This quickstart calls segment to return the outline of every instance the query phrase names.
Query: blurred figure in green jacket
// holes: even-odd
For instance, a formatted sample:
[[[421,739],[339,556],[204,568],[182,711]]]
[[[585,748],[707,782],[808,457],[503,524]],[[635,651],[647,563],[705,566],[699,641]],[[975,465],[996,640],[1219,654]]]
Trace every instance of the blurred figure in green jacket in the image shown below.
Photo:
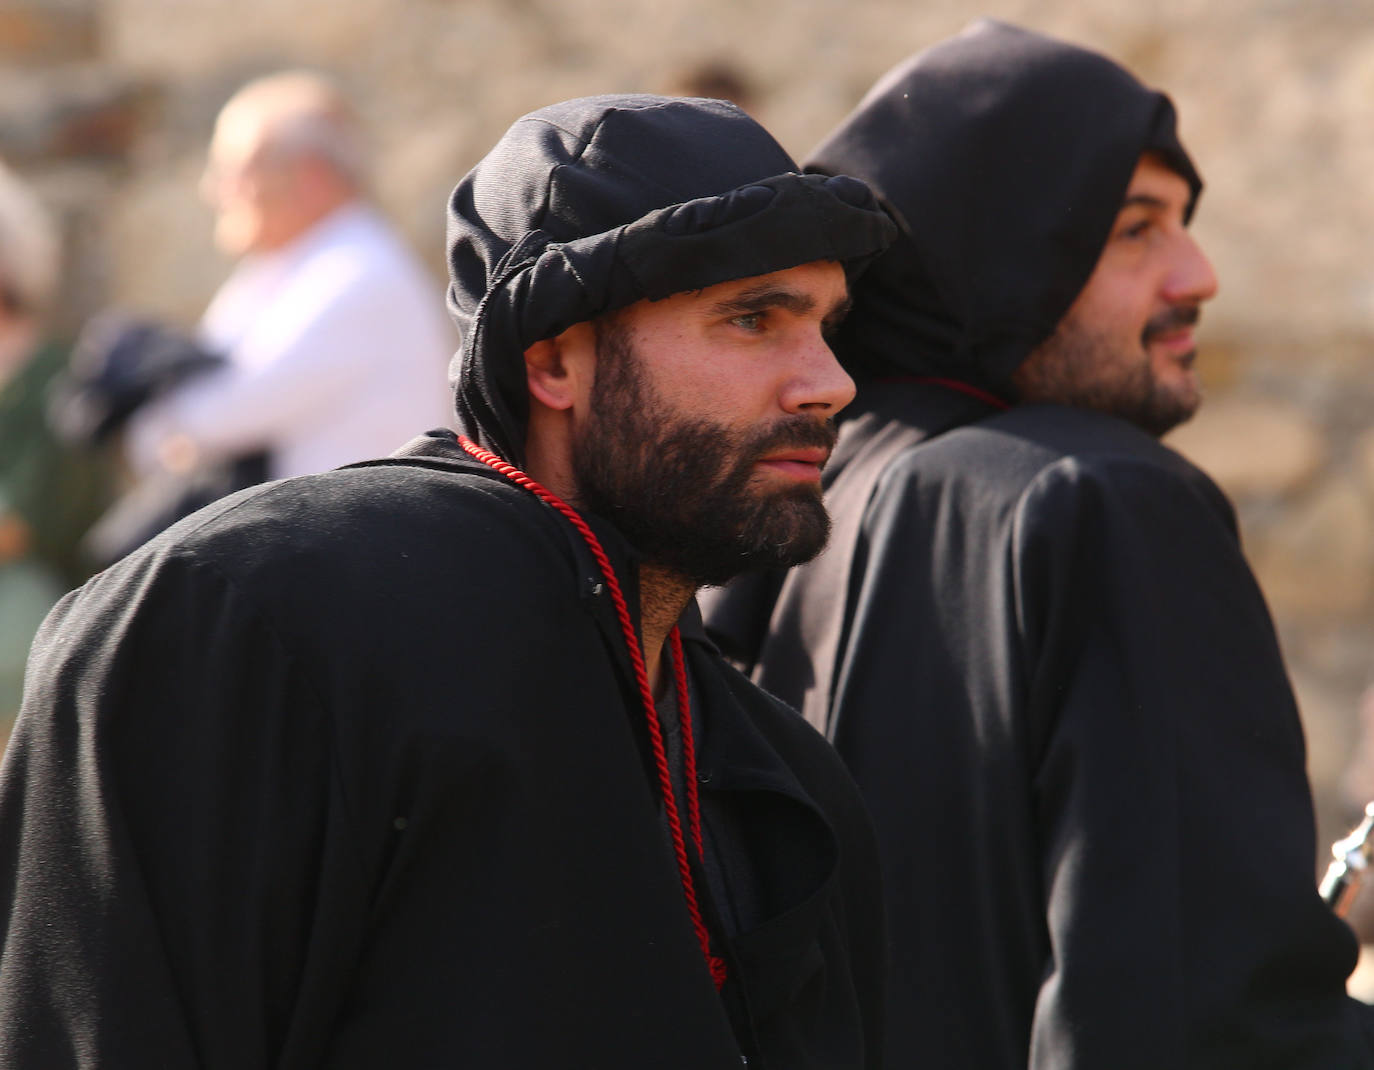
[[[19,706],[25,658],[34,633],[46,612],[63,592],[86,578],[79,550],[80,538],[107,501],[107,478],[95,459],[61,445],[47,427],[48,386],[65,367],[66,349],[46,337],[45,318],[58,286],[59,243],[54,223],[32,191],[6,167],[0,164],[0,749]]]

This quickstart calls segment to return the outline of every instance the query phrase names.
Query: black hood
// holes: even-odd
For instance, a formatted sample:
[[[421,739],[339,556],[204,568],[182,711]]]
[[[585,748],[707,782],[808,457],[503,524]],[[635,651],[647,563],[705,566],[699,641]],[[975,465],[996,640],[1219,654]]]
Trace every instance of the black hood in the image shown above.
[[[641,299],[653,299],[819,260],[838,260],[852,270],[886,247],[897,230],[862,182],[842,177],[797,174],[797,165],[765,130],[735,106],[721,101],[645,96],[600,96],[557,104],[519,119],[489,154],[458,185],[449,201],[447,242],[451,280],[447,301],[463,340],[452,366],[460,430],[510,462],[522,464],[528,398],[522,353],[530,344]]]
[[[905,229],[898,241],[871,266],[854,292],[855,309],[842,327],[836,350],[856,377],[897,374],[954,378],[1011,398],[1010,374],[1054,328],[1086,283],[1104,246],[1139,157],[1154,151],[1192,187],[1189,215],[1203,185],[1176,134],[1172,102],[1099,53],[999,22],[983,20],[891,70],[810,157],[808,171],[853,174],[871,185]]]

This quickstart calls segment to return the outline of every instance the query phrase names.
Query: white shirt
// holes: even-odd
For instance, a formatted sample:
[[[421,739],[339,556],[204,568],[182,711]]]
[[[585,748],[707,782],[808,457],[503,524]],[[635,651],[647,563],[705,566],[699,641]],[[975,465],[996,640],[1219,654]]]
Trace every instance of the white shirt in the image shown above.
[[[227,365],[191,380],[134,414],[125,445],[134,469],[146,475],[159,470],[169,441],[190,439],[200,463],[267,449],[271,479],[313,472],[390,453],[418,433],[454,422],[446,369],[458,339],[443,309],[440,287],[372,209],[357,203],[338,209],[285,248],[244,258],[213,299],[197,331],[202,346],[227,357]]]

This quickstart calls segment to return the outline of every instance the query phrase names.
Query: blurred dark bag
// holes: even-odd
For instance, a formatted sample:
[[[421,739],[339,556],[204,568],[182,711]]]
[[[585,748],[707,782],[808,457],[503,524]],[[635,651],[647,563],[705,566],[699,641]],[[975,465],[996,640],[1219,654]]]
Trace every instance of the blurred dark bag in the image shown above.
[[[187,380],[222,366],[225,358],[201,348],[191,337],[173,328],[114,310],[95,316],[82,331],[72,351],[66,375],[54,385],[49,404],[49,420],[55,433],[69,443],[93,447],[106,446],[141,406]],[[228,494],[268,479],[268,453],[257,452],[229,460],[203,465],[185,474],[165,473],[143,479],[117,499],[88,532],[83,541],[83,554],[97,569],[111,564],[182,518]]]
[[[225,359],[200,347],[191,337],[173,328],[116,311],[108,311],[91,318],[73,346],[66,373],[54,384],[48,416],[55,432],[68,443],[86,445],[101,445],[121,429],[138,407],[189,378],[221,366]]]

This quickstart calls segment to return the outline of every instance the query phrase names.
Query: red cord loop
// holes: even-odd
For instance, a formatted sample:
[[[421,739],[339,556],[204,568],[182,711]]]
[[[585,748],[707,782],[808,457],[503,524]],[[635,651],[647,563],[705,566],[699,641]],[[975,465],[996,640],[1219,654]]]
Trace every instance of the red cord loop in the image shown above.
[[[969,383],[954,379],[930,376],[888,376],[879,380],[880,382],[898,384],[902,383],[920,385],[931,385],[943,387],[972,397],[1000,411],[1008,411],[1012,406],[1008,401],[988,391]]]
[[[596,561],[612,597],[638,685],[679,874],[691,922],[715,986],[719,991],[727,977],[726,962],[711,952],[709,933],[703,920],[686,849],[686,843],[657,710],[648,679],[646,665],[628,606],[611,563],[594,532],[576,510],[524,473],[464,436],[458,436],[459,445],[470,455],[531,492],[562,514],[579,532]],[[674,626],[669,636],[682,730],[683,761],[689,831],[699,860],[703,852],[694,742],[685,661],[678,627]]]

